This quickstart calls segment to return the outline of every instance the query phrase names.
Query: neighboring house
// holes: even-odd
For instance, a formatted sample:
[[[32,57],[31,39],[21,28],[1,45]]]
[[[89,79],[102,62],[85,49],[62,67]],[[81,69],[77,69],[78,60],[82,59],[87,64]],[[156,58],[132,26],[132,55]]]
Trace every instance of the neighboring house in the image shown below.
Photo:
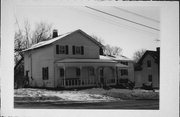
[[[58,36],[57,30],[53,32],[53,39],[45,41],[40,42],[25,50],[24,51],[24,70],[25,76],[29,77],[29,85],[32,87],[67,88],[93,87],[96,86],[111,86],[116,85],[118,81],[117,78],[119,78],[117,70],[122,69],[128,68],[129,66],[118,63],[118,60],[102,58],[100,55],[103,55],[103,50],[104,46],[100,43],[84,32],[80,30],[78,30]],[[128,76],[132,73],[128,73],[125,69],[124,72],[120,75],[124,76],[123,75],[130,79],[134,79]],[[130,71],[133,69],[131,67]]]
[[[144,54],[140,59],[135,66],[135,87],[139,88],[143,86],[144,85],[149,86],[149,85],[153,87],[151,88],[159,88],[159,83],[160,79],[159,81],[160,76],[159,72],[160,66],[160,48],[156,48],[158,49],[155,51],[149,51],[149,50],[144,53]]]
[[[118,68],[116,69],[117,75],[117,83],[123,83],[120,81],[126,80],[130,80],[128,81],[134,82],[134,61],[126,57],[121,55],[119,56],[106,56],[100,55],[100,59],[106,59],[113,60],[117,62],[116,67]]]

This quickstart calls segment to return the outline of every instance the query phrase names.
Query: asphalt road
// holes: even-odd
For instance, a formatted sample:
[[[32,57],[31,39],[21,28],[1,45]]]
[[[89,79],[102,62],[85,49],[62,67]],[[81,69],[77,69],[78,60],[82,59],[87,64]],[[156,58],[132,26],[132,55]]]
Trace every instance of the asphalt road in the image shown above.
[[[159,100],[124,100],[124,101],[106,102],[99,102],[91,103],[73,102],[37,102],[15,102],[14,104],[14,108],[29,109],[143,109],[154,110],[158,110],[159,108]]]

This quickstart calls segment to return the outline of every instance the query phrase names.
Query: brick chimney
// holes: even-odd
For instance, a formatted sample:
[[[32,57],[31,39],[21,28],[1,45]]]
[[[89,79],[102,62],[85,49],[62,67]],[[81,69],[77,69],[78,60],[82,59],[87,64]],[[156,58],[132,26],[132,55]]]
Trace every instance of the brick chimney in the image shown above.
[[[157,47],[156,50],[159,54],[160,51],[160,47]]]
[[[55,29],[54,28],[52,38],[58,37],[58,31],[59,30]]]

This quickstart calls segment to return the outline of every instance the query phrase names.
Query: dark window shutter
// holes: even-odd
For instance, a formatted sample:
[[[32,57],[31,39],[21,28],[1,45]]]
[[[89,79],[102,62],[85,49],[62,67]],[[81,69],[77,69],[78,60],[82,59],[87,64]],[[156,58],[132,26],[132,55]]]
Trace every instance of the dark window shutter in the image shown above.
[[[68,45],[66,45],[66,54],[68,54]]]
[[[99,50],[100,55],[103,55],[103,49],[101,47]]]
[[[46,71],[46,78],[48,81],[49,77],[49,71],[47,66]]]
[[[42,78],[44,81],[44,68],[42,68]]]
[[[84,55],[84,48],[85,47],[81,46],[81,55]]]
[[[75,53],[75,46],[72,46],[73,56]]]
[[[59,45],[56,45],[56,54],[59,54]]]

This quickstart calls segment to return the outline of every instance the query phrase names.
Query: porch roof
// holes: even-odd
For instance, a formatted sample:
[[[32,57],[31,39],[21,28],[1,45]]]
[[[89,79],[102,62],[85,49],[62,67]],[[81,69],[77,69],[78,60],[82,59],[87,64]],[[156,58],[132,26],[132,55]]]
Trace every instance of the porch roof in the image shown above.
[[[124,65],[120,63],[119,63],[115,65],[117,66],[115,67],[122,67],[127,68],[129,66],[125,65]]]
[[[116,61],[103,59],[62,59],[64,60],[59,60],[55,62],[57,63],[118,63]]]

